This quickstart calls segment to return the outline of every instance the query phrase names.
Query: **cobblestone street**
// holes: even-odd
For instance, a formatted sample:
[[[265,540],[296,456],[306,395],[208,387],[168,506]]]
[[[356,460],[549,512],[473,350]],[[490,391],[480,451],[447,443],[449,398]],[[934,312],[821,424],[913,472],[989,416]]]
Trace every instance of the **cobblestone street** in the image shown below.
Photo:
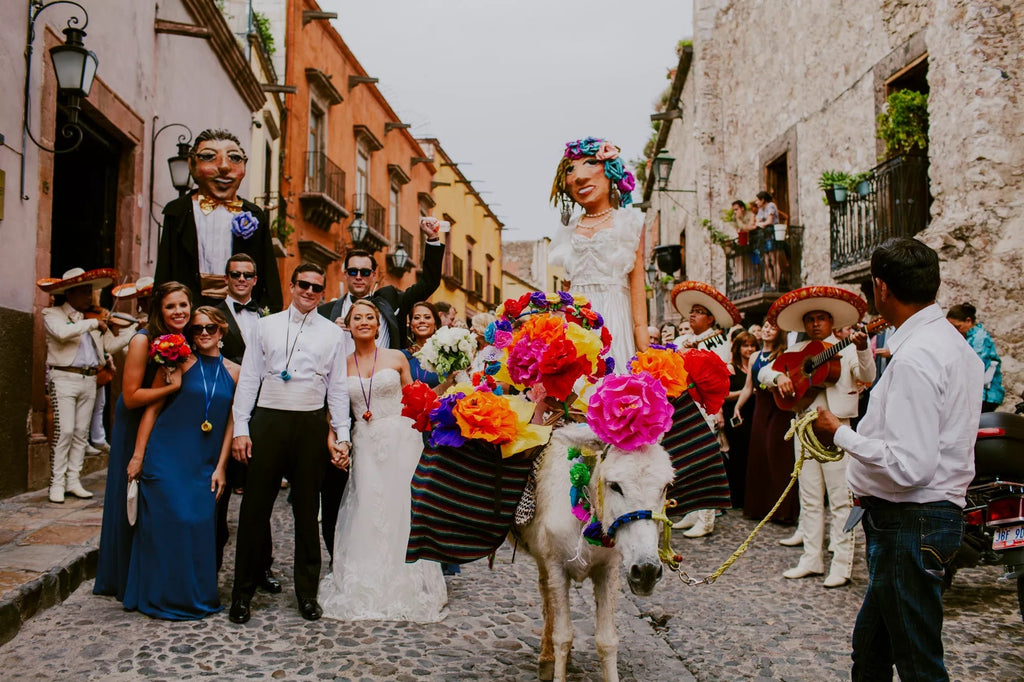
[[[91,595],[92,581],[85,581],[69,599],[27,621],[13,640],[0,647],[0,665],[5,679],[172,680],[212,677],[217,679],[472,680],[534,680],[541,624],[533,561],[503,546],[491,571],[484,560],[464,567],[461,575],[449,579],[449,614],[439,624],[307,622],[300,618],[291,589],[290,516],[282,493],[275,512],[276,569],[286,586],[282,595],[256,594],[252,621],[243,627],[229,623],[226,611],[198,622],[167,623],[124,611],[114,599]],[[799,550],[777,545],[788,529],[768,526],[745,557],[711,587],[689,588],[668,574],[650,598],[627,597],[621,600],[617,623],[621,640],[619,670],[623,680],[816,680],[849,678],[849,636],[865,587],[865,565],[859,555],[852,586],[826,591],[817,577],[790,582],[780,574],[797,560]],[[995,569],[962,570],[947,598],[945,634],[949,671],[954,680],[1024,680],[1024,632],[1013,587],[997,583]],[[733,511],[720,519],[714,536],[688,541],[676,533],[675,545],[685,553],[687,569],[695,576],[712,571],[741,541],[754,525]],[[589,585],[572,591],[576,635],[569,678],[573,680],[598,680],[600,669],[594,645]],[[221,573],[221,600],[228,604],[230,574]]]

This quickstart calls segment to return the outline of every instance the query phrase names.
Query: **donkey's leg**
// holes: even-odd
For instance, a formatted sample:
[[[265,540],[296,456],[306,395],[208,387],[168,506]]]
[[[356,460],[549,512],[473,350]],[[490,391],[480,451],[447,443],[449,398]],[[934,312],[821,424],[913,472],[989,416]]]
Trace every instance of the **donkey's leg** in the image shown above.
[[[544,563],[538,560],[538,584],[542,602],[543,629],[538,669],[538,678],[545,682],[550,682],[554,675],[554,651],[552,643],[552,634],[554,621],[551,591],[548,578],[548,573]]]
[[[569,577],[559,562],[553,562],[546,567],[548,578],[548,593],[550,601],[551,619],[553,623],[552,632],[552,641],[554,652],[554,681],[559,682],[566,682],[568,656],[571,649],[573,638],[573,629],[569,606]]]
[[[613,561],[597,563],[592,566],[590,576],[594,586],[596,625],[595,630],[596,648],[600,658],[605,682],[618,682],[617,655],[619,641],[614,620],[619,592],[619,562],[616,557]]]

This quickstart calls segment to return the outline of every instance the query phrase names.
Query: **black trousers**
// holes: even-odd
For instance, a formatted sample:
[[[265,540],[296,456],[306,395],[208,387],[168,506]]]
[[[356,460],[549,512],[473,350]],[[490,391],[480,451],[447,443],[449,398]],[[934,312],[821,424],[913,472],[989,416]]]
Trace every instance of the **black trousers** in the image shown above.
[[[223,561],[224,549],[229,539],[229,530],[227,518],[229,505],[233,489],[238,488],[244,488],[248,466],[229,457],[227,464],[226,480],[227,484],[225,489],[217,503],[216,514],[217,567],[220,571]],[[273,563],[271,528],[268,518],[265,540],[266,556],[264,569],[270,569]]]
[[[260,574],[265,570],[266,546],[266,532],[282,476],[290,481],[295,538],[294,573],[295,593],[300,600],[316,598],[321,566],[321,552],[317,521],[319,495],[325,467],[329,459],[327,445],[328,425],[325,409],[308,412],[285,411],[256,407],[250,423],[250,436],[253,444],[246,485],[240,511],[232,599],[249,598],[254,594]]]
[[[321,522],[323,539],[333,562],[333,555],[335,532],[342,497],[348,478],[348,472],[340,469],[329,463],[326,468],[320,496],[321,504]]]

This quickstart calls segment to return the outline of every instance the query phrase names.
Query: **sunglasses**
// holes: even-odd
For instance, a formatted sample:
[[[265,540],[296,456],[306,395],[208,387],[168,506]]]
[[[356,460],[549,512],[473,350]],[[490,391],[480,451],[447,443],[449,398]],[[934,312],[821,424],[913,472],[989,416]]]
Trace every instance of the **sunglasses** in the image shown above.
[[[322,293],[324,290],[324,285],[310,282],[302,280],[297,280],[295,283],[300,289],[305,290],[311,290],[315,293]]]
[[[251,280],[255,279],[256,275],[254,272],[250,272],[230,271],[227,275],[232,279],[237,280],[243,278],[246,280]]]
[[[212,323],[208,324],[194,324],[189,327],[189,331],[192,336],[197,336],[205,332],[205,334],[212,335],[219,331],[220,327],[217,324]]]
[[[240,153],[234,152],[229,152],[226,156],[227,160],[233,165],[242,165],[247,161],[247,157]],[[195,153],[195,158],[200,161],[207,163],[215,161],[218,157],[217,152],[208,152]]]
[[[345,271],[349,277],[355,277],[360,276],[365,278],[369,277],[373,274],[373,270],[369,268],[349,268]]]

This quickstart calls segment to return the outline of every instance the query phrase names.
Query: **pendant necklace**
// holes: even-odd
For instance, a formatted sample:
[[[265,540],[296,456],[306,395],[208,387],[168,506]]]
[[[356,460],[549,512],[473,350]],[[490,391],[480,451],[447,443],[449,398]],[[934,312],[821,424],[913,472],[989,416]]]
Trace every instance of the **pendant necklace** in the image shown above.
[[[223,366],[222,362],[218,362],[217,371],[213,379],[213,387],[212,392],[208,389],[203,362],[201,357],[197,357],[203,382],[205,401],[204,416],[204,420],[200,426],[201,430],[205,433],[212,431],[213,426],[208,417],[209,409],[212,403],[212,400],[216,393],[216,384],[220,371]]]
[[[365,421],[369,421],[372,417],[372,413],[370,409],[370,403],[372,399],[372,386],[378,352],[379,348],[375,346],[373,363],[371,369],[371,375],[369,378],[369,390],[364,389],[363,378],[358,364],[358,352],[353,352],[353,358],[356,366],[361,392],[363,396],[366,409],[362,416]]]
[[[290,342],[290,315],[286,325],[286,345],[285,349],[287,353],[285,369],[280,372],[280,376],[282,380],[287,382],[292,378],[289,369],[290,361],[297,345],[301,332],[310,313],[306,313],[303,317],[294,342]]]

